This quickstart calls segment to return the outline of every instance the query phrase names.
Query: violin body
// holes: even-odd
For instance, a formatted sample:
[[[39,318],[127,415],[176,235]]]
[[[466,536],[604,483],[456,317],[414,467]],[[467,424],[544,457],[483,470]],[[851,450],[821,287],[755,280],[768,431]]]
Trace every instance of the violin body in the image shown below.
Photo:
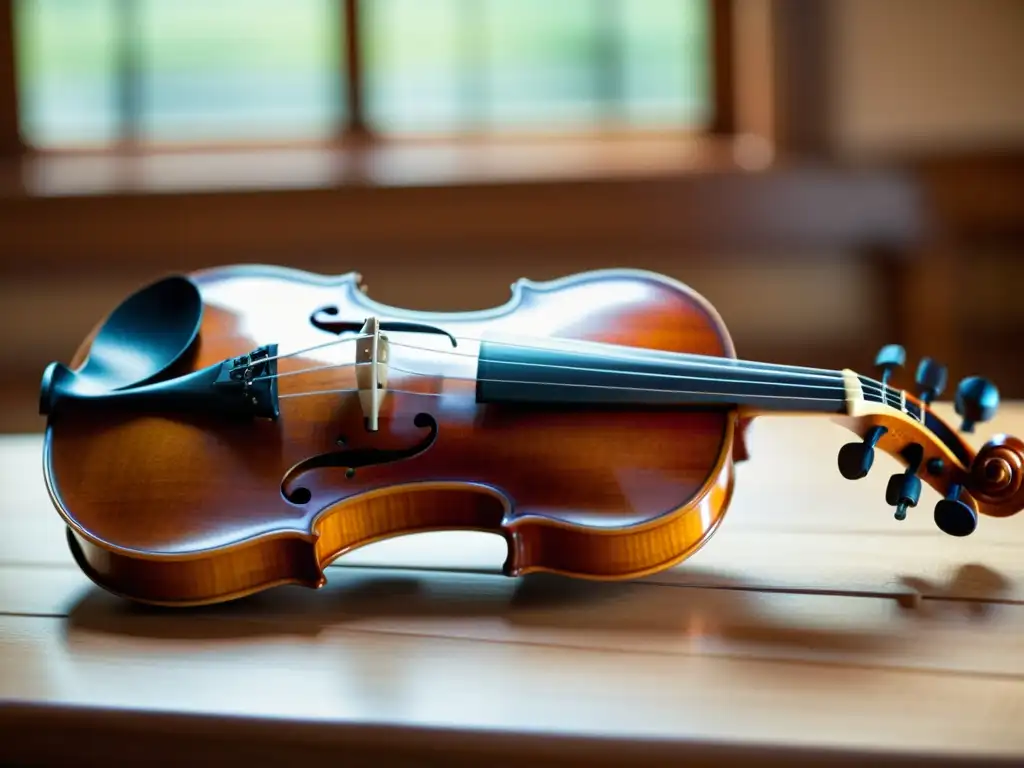
[[[226,601],[285,583],[321,587],[327,564],[364,545],[395,536],[447,529],[499,534],[508,546],[503,572],[511,577],[542,570],[587,579],[629,579],[669,568],[692,555],[710,539],[727,511],[747,422],[764,410],[813,410],[865,436],[839,463],[849,478],[866,473],[873,445],[906,462],[911,480],[889,484],[889,504],[913,507],[915,472],[950,499],[939,526],[957,536],[972,529],[978,513],[1004,517],[1023,506],[1024,443],[1000,436],[976,455],[919,401],[857,374],[738,362],[727,328],[712,306],[687,286],[657,274],[625,270],[588,272],[545,283],[518,280],[502,307],[455,313],[421,312],[381,305],[367,296],[356,273],[328,276],[270,266],[230,266],[167,278],[137,292],[95,328],[68,366],[52,362],[44,375],[39,409],[48,416],[43,462],[46,484],[80,568],[102,588],[133,600],[162,605],[195,605]]]
[[[325,583],[324,567],[344,553],[383,538],[426,531],[469,530],[500,534],[509,546],[503,572],[512,576],[543,570],[596,579],[630,578],[667,568],[695,552],[718,526],[730,498],[738,423],[735,409],[681,411],[500,406],[475,402],[471,345],[460,342],[457,354],[444,355],[451,343],[436,334],[415,342],[436,352],[392,347],[392,361],[438,373],[437,378],[390,369],[377,432],[366,431],[353,368],[342,365],[354,352],[350,343],[279,360],[279,393],[324,391],[328,394],[281,398],[279,418],[233,422],[215,414],[122,412],[114,408],[70,410],[50,419],[45,438],[45,476],[53,501],[65,521],[78,562],[94,581],[111,591],[140,601],[165,604],[197,604],[227,600],[287,582],[317,587]],[[202,298],[202,320],[192,345],[172,373],[179,376],[274,341],[280,349],[313,347],[335,337],[310,322],[315,313],[327,307],[359,328],[365,317],[430,324],[459,337],[479,338],[498,332],[598,341],[670,351],[733,356],[733,346],[723,322],[706,301],[684,286],[659,276],[630,272],[591,273],[543,284],[519,280],[507,304],[485,311],[438,314],[384,307],[366,296],[355,273],[329,278],[280,268],[243,266],[202,271],[189,276]],[[328,466],[296,467],[323,455],[332,457]],[[91,349],[87,340],[71,363],[79,367]],[[287,373],[333,363],[340,365],[289,377]],[[468,365],[469,378],[441,378]]]

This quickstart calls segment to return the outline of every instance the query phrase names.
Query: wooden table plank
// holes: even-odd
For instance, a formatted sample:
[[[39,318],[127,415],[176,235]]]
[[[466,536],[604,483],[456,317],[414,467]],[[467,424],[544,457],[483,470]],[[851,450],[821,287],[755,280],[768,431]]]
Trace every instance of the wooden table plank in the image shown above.
[[[0,567],[0,614],[68,619],[66,632],[69,642],[96,634],[160,640],[187,634],[191,649],[228,638],[310,636],[335,630],[624,652],[768,659],[866,668],[912,669],[1018,678],[1024,683],[1024,606],[928,600],[909,608],[890,599],[694,588],[637,582],[613,585],[572,581],[559,577],[537,576],[515,581],[498,576],[375,569],[338,568],[330,585],[318,593],[296,587],[287,587],[224,606],[172,611],[132,606],[99,590],[72,569],[25,569]]]
[[[178,635],[172,639],[92,632],[69,638],[59,622],[38,618],[0,617],[0,663],[6,699],[141,711],[292,719],[350,726],[386,723],[393,726],[532,734],[557,733],[598,738],[663,739],[675,742],[681,759],[691,738],[740,745],[755,743],[834,749],[1019,757],[1024,749],[1024,734],[1018,726],[1024,686],[1019,680],[904,670],[864,670],[856,667],[683,655],[644,654],[406,635],[366,634],[329,626],[314,633],[257,631],[197,644],[194,621],[163,628]]]

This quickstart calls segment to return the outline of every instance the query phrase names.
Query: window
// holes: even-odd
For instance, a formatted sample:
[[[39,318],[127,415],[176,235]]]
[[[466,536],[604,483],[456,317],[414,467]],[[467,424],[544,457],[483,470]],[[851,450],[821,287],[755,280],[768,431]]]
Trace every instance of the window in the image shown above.
[[[20,129],[27,144],[42,148],[62,148],[136,141],[148,144],[328,141],[361,124],[373,134],[389,136],[463,135],[470,133],[666,129],[701,130],[715,114],[712,17],[708,0],[405,0],[75,0],[15,0],[15,29]]]

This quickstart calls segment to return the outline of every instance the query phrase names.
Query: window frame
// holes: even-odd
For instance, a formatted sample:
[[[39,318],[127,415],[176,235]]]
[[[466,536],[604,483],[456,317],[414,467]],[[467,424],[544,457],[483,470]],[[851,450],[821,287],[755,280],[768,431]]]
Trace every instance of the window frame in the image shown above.
[[[491,138],[461,133],[402,139],[375,134],[366,116],[362,50],[360,0],[337,0],[336,18],[340,24],[341,55],[340,60],[342,97],[346,107],[336,134],[328,142],[299,140],[282,142],[245,141],[187,142],[168,144],[136,141],[133,129],[135,122],[130,98],[123,99],[125,126],[119,139],[101,148],[38,148],[30,146],[21,135],[17,75],[14,0],[0,0],[3,5],[0,15],[0,158],[35,156],[130,153],[134,155],[174,150],[232,151],[242,148],[264,147],[272,149],[329,145],[340,150],[398,143],[453,143],[464,140],[476,141]],[[682,128],[670,132],[694,136],[728,136],[734,132],[733,0],[705,0],[708,4],[712,109],[712,120],[705,129]],[[560,132],[554,139],[561,141],[578,137],[587,140],[595,135],[617,137],[665,133],[665,131],[590,129],[577,132]],[[119,89],[126,94],[131,90],[130,73],[121,68]],[[502,131],[492,135],[499,142],[518,137],[514,132]],[[130,60],[129,52],[121,52],[123,60]]]

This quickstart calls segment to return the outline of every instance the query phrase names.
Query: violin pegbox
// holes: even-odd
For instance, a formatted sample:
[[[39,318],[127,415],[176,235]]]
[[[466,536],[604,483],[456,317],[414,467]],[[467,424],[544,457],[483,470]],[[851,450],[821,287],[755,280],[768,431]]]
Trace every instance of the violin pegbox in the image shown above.
[[[838,453],[838,468],[843,477],[853,480],[865,478],[873,465],[876,447],[897,459],[906,469],[889,477],[885,495],[887,503],[895,508],[895,519],[904,520],[909,509],[917,506],[924,482],[943,495],[934,507],[934,522],[941,531],[960,538],[976,530],[979,513],[1000,518],[1016,514],[1024,505],[1024,442],[1014,437],[998,435],[975,452],[930,406],[946,387],[947,369],[929,358],[922,359],[914,376],[919,393],[916,397],[889,385],[893,371],[905,363],[905,351],[896,344],[882,348],[875,361],[882,374],[878,382],[848,370],[844,372],[847,412],[837,420],[860,436],[861,440],[845,444]],[[986,379],[974,375],[959,382],[953,407],[962,420],[960,430],[970,433],[976,424],[993,418],[1000,398],[996,386]]]
[[[866,477],[873,464],[876,444],[886,431],[886,426],[874,425],[865,433],[861,442],[851,442],[841,448],[838,458],[839,471],[847,479],[853,480]],[[888,386],[888,382],[895,370],[902,368],[906,360],[906,351],[901,345],[891,344],[883,347],[876,356],[875,365],[880,371],[880,390],[884,391]],[[851,395],[851,386],[847,384],[847,396],[848,408]]]

